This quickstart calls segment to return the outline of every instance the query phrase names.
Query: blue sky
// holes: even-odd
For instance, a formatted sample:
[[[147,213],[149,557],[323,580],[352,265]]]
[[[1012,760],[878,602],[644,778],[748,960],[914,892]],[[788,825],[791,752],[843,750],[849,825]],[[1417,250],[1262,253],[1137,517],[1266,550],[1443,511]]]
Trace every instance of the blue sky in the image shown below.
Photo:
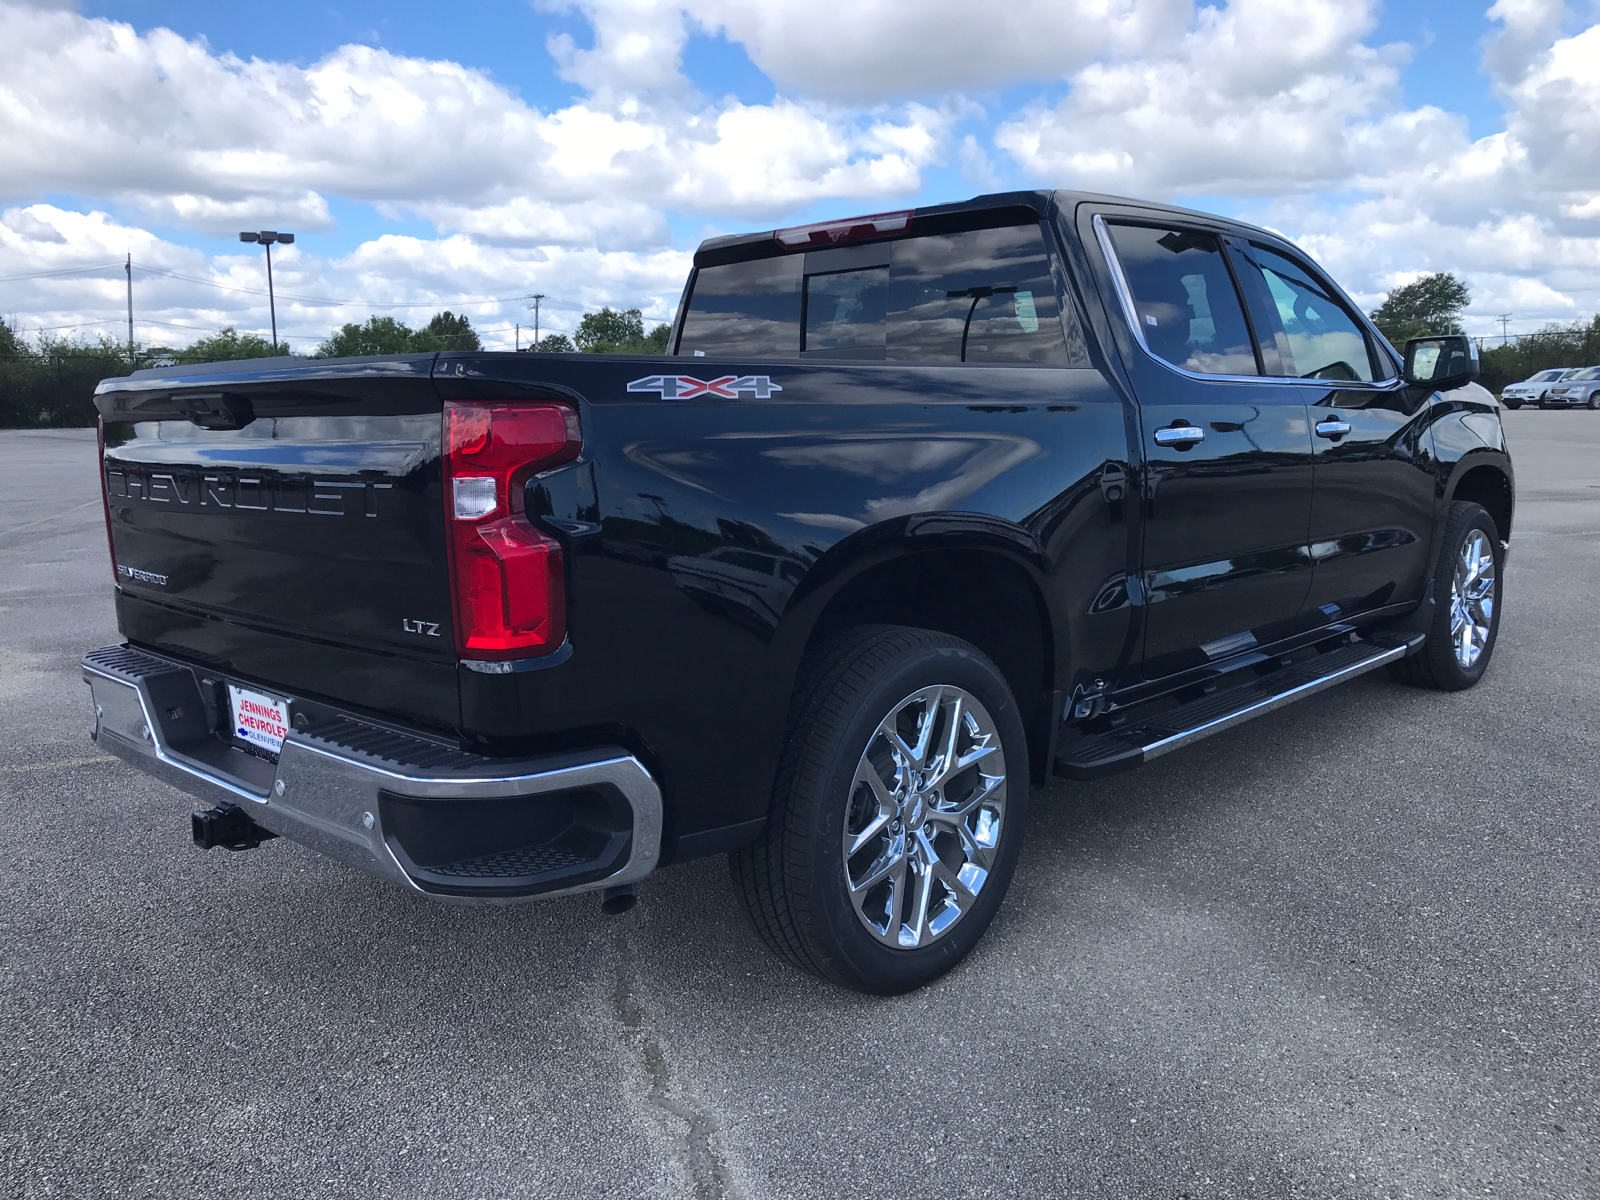
[[[115,317],[117,272],[38,276],[134,254],[142,340],[172,343],[226,324],[264,329],[259,252],[241,253],[239,227],[295,228],[300,243],[281,257],[279,324],[299,346],[377,310],[424,320],[433,306],[464,305],[492,343],[509,345],[521,306],[489,299],[547,291],[546,326],[569,327],[584,308],[610,302],[669,317],[689,251],[702,236],[1021,187],[1080,187],[1164,198],[1260,220],[1298,239],[1365,302],[1424,270],[1456,270],[1470,280],[1476,324],[1510,309],[1519,328],[1586,317],[1600,307],[1594,267],[1600,264],[1600,87],[1585,64],[1600,61],[1595,3],[1336,0],[1021,0],[988,12],[955,0],[573,0],[572,4],[352,2],[198,3],[187,0],[87,0],[75,6],[0,0],[0,36],[18,49],[0,76],[0,136],[9,178],[0,179],[0,281],[0,310],[28,330],[77,325],[91,335]]]

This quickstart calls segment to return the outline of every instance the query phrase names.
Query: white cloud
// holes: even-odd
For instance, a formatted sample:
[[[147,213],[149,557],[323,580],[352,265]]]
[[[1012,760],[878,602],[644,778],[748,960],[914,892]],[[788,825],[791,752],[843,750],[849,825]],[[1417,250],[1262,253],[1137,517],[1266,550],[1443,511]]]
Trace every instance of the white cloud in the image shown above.
[[[440,230],[439,238],[380,237],[339,258],[321,259],[302,244],[275,255],[280,327],[307,341],[375,310],[303,303],[295,295],[418,303],[394,314],[419,319],[462,298],[548,292],[544,328],[569,328],[584,305],[640,306],[651,319],[668,319],[681,289],[689,257],[671,244],[669,209],[722,221],[772,219],[818,201],[846,197],[905,200],[919,189],[922,169],[939,157],[963,108],[907,104],[865,112],[783,99],[767,105],[704,101],[652,47],[684,20],[670,13],[649,25],[646,5],[603,38],[606,75],[583,76],[591,56],[556,45],[564,69],[592,85],[594,96],[549,113],[535,108],[480,70],[349,45],[308,66],[238,58],[159,28],[142,34],[127,25],[74,11],[0,1],[0,45],[6,46],[0,93],[0,200],[15,202],[0,230],[0,275],[122,259],[207,281],[199,284],[136,271],[136,314],[153,341],[184,340],[157,321],[268,327],[259,254],[207,256],[96,212],[78,213],[31,202],[52,191],[104,198],[155,223],[214,233],[273,226],[311,233],[334,226],[328,197],[366,202],[388,217],[420,216]],[[104,278],[75,276],[8,286],[7,304],[34,329],[105,318],[119,309],[125,282],[112,272]],[[510,324],[528,317],[517,304],[467,306],[476,323]],[[672,93],[644,105],[624,93],[648,87]]]
[[[578,51],[569,37],[557,38],[551,47],[566,77],[598,92],[631,94],[684,87],[677,70],[685,40],[694,31],[720,34],[743,46],[754,63],[780,87],[795,94],[836,102],[873,103],[1009,86],[1020,81],[1057,79],[1105,54],[1143,53],[1170,40],[1192,18],[1193,0],[1011,0],[1002,4],[973,3],[969,0],[927,0],[911,5],[899,0],[723,0],[549,0],[543,7],[583,12],[595,29],[595,46]]]
[[[566,239],[577,235],[574,222],[591,213],[601,218],[591,234],[611,232],[616,205],[652,195],[690,212],[724,217],[779,213],[793,206],[847,194],[867,196],[908,195],[947,134],[948,114],[918,105],[871,116],[782,100],[770,105],[671,103],[581,103],[543,114],[478,70],[449,62],[410,58],[363,46],[346,46],[308,67],[236,58],[160,29],[142,35],[121,23],[0,2],[0,44],[8,48],[0,89],[0,198],[25,201],[52,190],[110,197],[141,206],[155,218],[213,231],[229,229],[247,211],[314,229],[330,224],[325,195],[453,214],[453,226],[512,240],[527,236],[518,203],[562,205]],[[491,227],[496,212],[511,219],[503,231]],[[650,31],[623,36],[624,51]]]
[[[968,133],[962,140],[957,151],[963,180],[981,191],[992,191],[998,187],[999,181],[988,155],[975,136]]]
[[[437,237],[379,237],[339,257],[317,257],[312,239],[280,255],[281,324],[306,339],[373,310],[308,304],[293,295],[447,303],[544,291],[572,305],[620,303],[668,316],[688,261],[673,235],[675,215],[717,229],[741,222],[777,224],[820,203],[881,208],[915,199],[937,167],[973,187],[1072,186],[1153,196],[1202,196],[1294,235],[1365,302],[1416,270],[1459,270],[1470,278],[1480,318],[1513,307],[1528,322],[1600,309],[1600,24],[1581,29],[1559,0],[1498,0],[1484,57],[1485,85],[1505,107],[1504,130],[1474,140],[1465,116],[1403,99],[1407,47],[1372,45],[1380,0],[1018,0],[1003,6],[944,0],[548,0],[590,21],[593,47],[558,37],[548,44],[557,72],[586,90],[582,100],[544,112],[480,69],[348,45],[309,65],[241,59],[161,29],[144,32],[72,8],[0,1],[0,203],[0,275],[118,260],[131,250],[136,261],[232,287],[261,287],[259,253],[208,256],[107,215],[36,203],[63,192],[161,227],[228,233],[245,226],[332,230],[334,198],[432,224]],[[136,280],[136,307],[150,318],[266,326],[264,298],[153,275]],[[8,284],[6,304],[36,323],[115,313],[124,281],[112,274]],[[725,36],[779,87],[771,103],[744,103],[708,79],[685,79],[682,56],[692,35]],[[1033,81],[1057,81],[994,121],[966,94]],[[469,309],[478,324],[515,322],[523,312],[507,303]]]
[[[382,313],[416,325],[444,307],[468,314],[490,345],[511,348],[514,324],[532,325],[523,297],[535,291],[548,293],[542,320],[544,331],[573,329],[581,312],[606,305],[641,308],[651,321],[669,320],[688,268],[688,254],[674,250],[604,252],[589,247],[504,247],[457,235],[433,239],[388,235],[368,241],[347,255],[325,259],[299,244],[276,249],[274,265],[279,330],[295,348],[308,350],[340,325]],[[263,256],[254,247],[214,256],[167,241],[99,212],[81,213],[39,204],[0,212],[0,277],[100,264],[104,269],[88,274],[12,279],[5,285],[9,313],[25,332],[75,327],[92,336],[97,330],[122,338],[126,282],[122,264],[125,253],[133,256],[136,335],[143,342],[177,346],[224,325],[266,333],[269,323]]]
[[[1360,168],[1360,148],[1350,135],[1352,124],[1371,115],[1398,91],[1400,53],[1369,48],[1362,40],[1376,23],[1375,4],[1363,0],[1308,0],[1290,5],[1277,0],[1233,0],[1225,10],[1205,9],[1167,55],[1091,64],[1073,76],[1069,96],[1053,107],[1036,106],[1001,124],[995,142],[1032,173],[1067,186],[1163,195],[1181,191],[1246,194],[1339,186]]]
[[[1527,325],[1600,309],[1600,280],[1579,265],[1600,262],[1600,239],[1590,222],[1600,205],[1600,24],[1565,38],[1558,36],[1566,12],[1557,0],[1501,0],[1489,12],[1502,26],[1486,47],[1483,63],[1494,92],[1507,105],[1505,130],[1473,141],[1465,118],[1433,106],[1403,108],[1399,84],[1407,50],[1366,44],[1378,17],[1376,0],[1233,0],[1225,8],[1201,10],[1190,29],[1165,54],[1093,63],[1072,76],[1068,96],[1053,106],[1036,105],[1000,123],[994,141],[1042,183],[1139,195],[1238,196],[1242,210],[1300,239],[1356,292],[1374,301],[1405,270],[1454,270],[1467,276],[1477,298],[1473,310],[1482,321],[1510,305]]]

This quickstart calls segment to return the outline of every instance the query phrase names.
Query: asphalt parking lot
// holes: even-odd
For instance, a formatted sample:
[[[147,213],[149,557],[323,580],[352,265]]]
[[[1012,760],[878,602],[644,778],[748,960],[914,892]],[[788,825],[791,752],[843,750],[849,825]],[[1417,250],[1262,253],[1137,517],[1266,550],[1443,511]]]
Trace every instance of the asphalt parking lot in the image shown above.
[[[1435,696],[1370,676],[1106,783],[1054,785],[1035,802],[1022,863],[1008,903],[977,953],[940,983],[903,999],[863,999],[793,972],[762,948],[739,910],[721,859],[692,863],[650,879],[627,917],[605,918],[593,896],[507,909],[440,908],[277,841],[249,854],[198,851],[188,840],[188,799],[96,752],[77,663],[84,650],[117,640],[91,431],[0,432],[0,864],[0,1192],[7,1196],[428,1197],[1592,1197],[1600,1194],[1600,837],[1600,413],[1524,411],[1506,414],[1520,488],[1500,640],[1491,674],[1470,694]]]

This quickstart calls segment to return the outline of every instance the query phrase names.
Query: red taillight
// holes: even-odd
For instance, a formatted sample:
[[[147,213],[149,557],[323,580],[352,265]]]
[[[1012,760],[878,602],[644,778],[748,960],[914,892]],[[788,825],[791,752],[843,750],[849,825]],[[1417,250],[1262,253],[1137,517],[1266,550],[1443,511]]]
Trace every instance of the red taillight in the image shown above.
[[[478,402],[448,402],[444,410],[445,507],[450,541],[457,649],[466,658],[504,659],[547,652],[560,646],[565,636],[565,578],[560,543],[532,526],[524,514],[524,489],[530,476],[576,457],[581,445],[577,413],[563,406]]]
[[[905,230],[913,214],[912,210],[875,214],[776,230],[773,238],[788,247],[811,246],[825,247],[887,235]]]
[[[100,481],[108,543],[108,550],[112,566],[114,583],[118,581],[118,576],[109,506],[108,482],[105,463],[105,439],[103,418],[97,418],[97,440]]]

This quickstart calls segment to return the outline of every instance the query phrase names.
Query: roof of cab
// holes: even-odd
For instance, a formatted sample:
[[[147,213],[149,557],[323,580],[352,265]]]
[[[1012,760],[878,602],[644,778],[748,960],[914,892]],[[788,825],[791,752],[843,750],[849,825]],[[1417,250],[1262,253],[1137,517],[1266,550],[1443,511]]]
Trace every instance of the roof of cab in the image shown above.
[[[1086,202],[1137,207],[1184,217],[1220,221],[1270,237],[1282,238],[1279,234],[1230,218],[1160,202],[1114,195],[1062,189],[1022,191],[985,194],[962,201],[910,209],[912,221],[1001,208],[1031,208],[1044,217],[1053,207],[1069,211]],[[721,263],[741,256],[735,252],[742,247],[758,248],[773,255],[797,252],[796,248],[774,245],[777,228],[762,231],[718,236],[704,240],[696,250],[695,265],[703,265],[702,256],[708,255]]]

